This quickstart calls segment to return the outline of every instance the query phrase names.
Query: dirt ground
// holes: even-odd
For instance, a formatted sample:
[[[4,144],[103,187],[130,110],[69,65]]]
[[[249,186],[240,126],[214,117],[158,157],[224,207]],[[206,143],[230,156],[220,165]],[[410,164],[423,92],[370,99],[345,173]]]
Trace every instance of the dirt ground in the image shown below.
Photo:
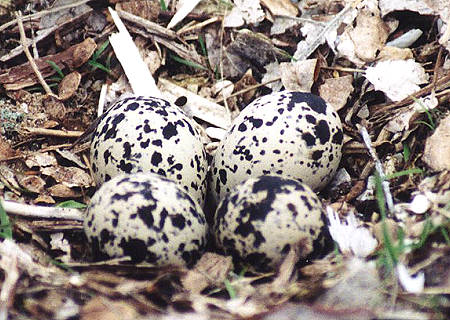
[[[426,319],[449,319],[450,309],[450,3],[436,0],[296,1],[287,0],[119,1],[0,1],[0,319]],[[96,190],[89,159],[90,135],[100,111],[124,93],[162,94],[165,99],[181,107],[198,125],[209,160],[235,117],[254,99],[281,90],[312,92],[320,96],[339,113],[344,133],[342,157],[336,177],[318,194],[329,214],[327,221],[334,242],[319,257],[298,265],[298,250],[292,249],[278,268],[267,274],[236,269],[231,258],[216,253],[212,245],[193,268],[128,263],[122,258],[96,262],[83,230],[83,211]],[[127,44],[114,45],[111,35],[117,31],[110,9],[115,10],[127,29],[155,81],[139,78],[132,65],[120,59],[120,49],[131,55]],[[205,206],[205,215],[214,214],[214,207]]]

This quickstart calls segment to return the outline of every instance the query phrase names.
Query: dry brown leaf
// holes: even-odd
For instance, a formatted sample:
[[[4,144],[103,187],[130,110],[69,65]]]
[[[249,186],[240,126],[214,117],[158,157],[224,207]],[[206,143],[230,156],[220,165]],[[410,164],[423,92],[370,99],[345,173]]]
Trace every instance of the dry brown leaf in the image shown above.
[[[208,252],[202,256],[193,269],[188,271],[185,276],[181,280],[185,289],[193,293],[199,293],[207,287],[212,285],[221,286],[229,273],[232,270],[233,266],[231,257],[227,257]]]
[[[161,8],[160,4],[155,1],[143,0],[145,1],[139,0],[141,1],[129,1],[121,2],[116,5],[116,9],[125,11],[137,16],[139,16],[147,20],[152,21],[157,21],[158,16]]]
[[[442,119],[439,125],[436,129],[432,136],[427,139],[423,156],[423,161],[434,170],[438,171],[443,170],[450,170],[450,115],[443,119]]]
[[[35,153],[28,156],[25,160],[25,164],[30,168],[37,167],[41,167],[52,166],[57,165],[57,160],[52,154],[40,152],[39,153]]]
[[[6,159],[15,155],[16,153],[16,152],[4,138],[0,134],[0,160],[5,159]]]
[[[334,282],[334,286],[325,292],[314,304],[315,307],[338,310],[346,310],[351,309],[372,311],[383,302],[384,298],[379,290],[381,283],[375,265],[375,261],[367,262],[364,260],[356,258],[352,258],[349,260],[345,260],[345,269]]]
[[[321,97],[328,103],[337,111],[343,108],[346,103],[348,98],[354,89],[352,84],[353,76],[347,75],[342,77],[336,78],[329,78],[325,80],[324,84],[320,86],[319,91]]]
[[[253,73],[251,69],[249,69],[242,77],[240,80],[235,83],[235,91],[238,92],[247,88],[255,85],[258,83],[254,77],[253,78]],[[256,93],[256,89],[251,89],[253,90],[248,90],[241,94],[243,100],[243,104],[246,105],[250,103],[253,99]]]
[[[261,0],[261,4],[269,9],[270,12],[274,15],[283,15],[295,17],[298,13],[298,8],[293,4],[291,0]]]
[[[127,319],[133,320],[138,317],[138,311],[125,301],[114,301],[101,296],[97,296],[89,300],[83,307],[80,312],[81,320],[129,320]]]
[[[350,37],[354,43],[355,47],[355,52],[358,57],[364,61],[369,62],[373,61],[379,51],[383,48],[388,36],[388,29],[381,18],[380,13],[378,9],[370,9],[366,8],[360,11],[356,19],[356,27],[350,31]]]
[[[285,63],[280,63],[281,80],[286,90],[308,92],[310,92],[312,86],[314,82],[314,77],[317,59],[307,59],[307,60]]]
[[[63,122],[66,118],[67,112],[68,112],[66,107],[63,102],[58,99],[58,98],[51,96],[47,95],[43,100],[45,111],[49,118],[55,120],[59,122]]]
[[[79,192],[74,190],[63,184],[56,184],[48,188],[48,190],[51,196],[63,198],[77,198],[82,196],[83,195]]]
[[[41,177],[34,175],[30,175],[32,176],[24,176],[20,178],[19,179],[19,184],[24,188],[31,192],[38,193],[40,193],[44,191],[44,187],[46,183]]]
[[[57,182],[59,182],[69,187],[88,187],[92,185],[92,180],[89,174],[88,174],[83,170],[79,168],[73,167],[51,166],[53,167],[46,167],[41,170],[42,174],[53,177]]]
[[[406,60],[411,59],[413,58],[413,54],[411,49],[407,48],[400,48],[389,46],[385,46],[378,55],[377,60],[381,61],[392,60]]]
[[[59,84],[58,89],[58,98],[63,101],[68,99],[74,95],[79,86],[81,79],[81,74],[76,71],[74,71],[65,76]]]
[[[50,204],[54,204],[57,202],[51,196],[44,194],[40,194],[34,199],[33,203],[37,204],[40,203]]]
[[[14,171],[8,167],[4,165],[0,165],[0,181],[8,187],[14,192],[18,195],[20,193],[16,190],[20,190],[20,186],[17,181],[16,175]]]
[[[87,38],[82,42],[75,45],[62,52],[52,55],[45,56],[40,58],[35,61],[44,78],[52,75],[57,72],[51,65],[45,62],[49,60],[54,62],[61,68],[67,67],[72,70],[87,62],[96,49],[96,42],[91,38]],[[9,69],[3,70],[3,72],[0,76],[0,83],[2,83],[7,90],[16,90],[36,84],[38,80],[31,67],[30,63],[28,62],[21,65],[15,66]]]
[[[72,152],[73,151],[61,149],[58,149],[54,151],[60,156],[66,160],[74,163],[75,164],[79,167],[85,169],[87,169],[87,166],[80,160],[79,156]]]

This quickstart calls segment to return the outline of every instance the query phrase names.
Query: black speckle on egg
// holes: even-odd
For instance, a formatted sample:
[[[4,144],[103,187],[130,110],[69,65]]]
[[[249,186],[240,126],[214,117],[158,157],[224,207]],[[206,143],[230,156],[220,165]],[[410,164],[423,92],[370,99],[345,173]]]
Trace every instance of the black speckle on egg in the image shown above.
[[[155,151],[152,156],[151,159],[151,161],[152,165],[157,166],[162,162],[162,157],[161,153]]]
[[[247,179],[265,174],[282,174],[304,182],[316,190],[320,190],[330,181],[337,169],[342,155],[342,125],[338,116],[331,106],[327,105],[323,99],[310,93],[296,92],[277,92],[257,99],[245,108],[241,112],[234,120],[230,129],[217,147],[211,166],[210,191],[217,204],[234,186]],[[220,170],[225,170],[227,174],[226,185],[217,175]],[[229,170],[237,167],[234,171]]]
[[[315,136],[310,133],[304,133],[302,136],[303,139],[308,147],[315,146]]]
[[[242,123],[238,126],[238,130],[241,132],[245,132],[247,130],[247,126],[243,123]]]
[[[103,184],[92,198],[85,215],[84,228],[87,238],[92,245],[93,253],[96,259],[101,259],[107,256],[111,258],[126,256],[130,257],[132,263],[145,262],[161,265],[171,264],[178,265],[193,264],[205,251],[207,226],[205,217],[201,208],[196,202],[173,181],[151,173],[137,173],[129,175],[120,175]]]
[[[300,254],[301,258],[306,258],[315,250],[324,245],[327,235],[323,235],[323,229],[325,225],[324,214],[320,201],[309,187],[296,180],[275,176],[268,175],[249,179],[233,188],[222,200],[219,204],[214,217],[213,230],[216,244],[221,252],[232,256],[236,263],[250,264],[256,271],[269,271],[279,265],[291,247],[301,242]]]
[[[162,133],[165,139],[169,139],[172,137],[177,135],[177,131],[176,126],[174,123],[170,123],[170,121],[163,129]]]
[[[156,255],[147,255],[147,247],[146,243],[142,240],[136,239],[129,239],[128,241],[122,237],[121,243],[120,241],[119,247],[121,247],[123,251],[125,256],[131,257],[132,263],[140,263],[147,259],[147,261],[151,263],[156,261],[157,258]]]
[[[324,120],[320,120],[318,124],[315,127],[315,131],[316,135],[319,139],[321,144],[323,145],[329,141],[330,137],[330,132],[329,127],[326,121]]]
[[[206,195],[206,177],[208,166],[201,136],[191,120],[177,107],[162,99],[151,97],[134,96],[119,100],[108,109],[101,117],[93,135],[91,146],[91,162],[96,184],[99,185],[111,178],[122,173],[151,172],[161,174],[175,181],[184,188],[202,205]],[[196,166],[189,166],[191,159],[195,159]],[[192,181],[198,188],[195,190],[190,188]],[[175,162],[183,166],[174,166]]]

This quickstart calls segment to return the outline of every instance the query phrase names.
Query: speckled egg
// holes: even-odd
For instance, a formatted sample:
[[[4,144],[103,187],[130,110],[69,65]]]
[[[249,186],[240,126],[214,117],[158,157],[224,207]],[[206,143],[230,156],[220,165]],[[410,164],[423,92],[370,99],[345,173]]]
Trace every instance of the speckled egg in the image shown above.
[[[146,262],[161,265],[171,264],[191,266],[202,254],[205,248],[206,242],[207,225],[203,211],[195,201],[173,181],[152,173],[138,173],[134,174],[123,174],[115,177],[102,185],[92,198],[86,212],[84,223],[84,229],[88,239],[92,246],[93,254],[96,259],[130,256],[133,263]]]
[[[96,183],[100,184],[121,173],[150,172],[156,173],[175,181],[197,201],[202,206],[205,198],[207,166],[206,154],[199,133],[193,123],[182,110],[163,99],[152,97],[133,96],[117,101],[109,110],[103,114],[93,135],[91,146],[91,162]]]
[[[217,148],[211,167],[211,193],[216,203],[228,193],[237,184],[249,178],[269,174],[283,175],[297,179],[307,184],[314,190],[321,190],[331,179],[337,170],[341,157],[343,136],[342,125],[338,115],[323,99],[310,93],[283,91],[264,96],[255,100],[245,108],[233,122],[232,126]]]
[[[329,238],[329,234],[326,227],[325,212],[319,199],[313,191],[306,185],[296,180],[272,175],[268,175],[250,179],[236,186],[220,203],[215,214],[213,230],[217,247],[226,254],[258,271],[268,271],[278,266],[289,251],[291,247],[295,246],[299,249],[300,257],[305,258],[313,256],[321,251]]]

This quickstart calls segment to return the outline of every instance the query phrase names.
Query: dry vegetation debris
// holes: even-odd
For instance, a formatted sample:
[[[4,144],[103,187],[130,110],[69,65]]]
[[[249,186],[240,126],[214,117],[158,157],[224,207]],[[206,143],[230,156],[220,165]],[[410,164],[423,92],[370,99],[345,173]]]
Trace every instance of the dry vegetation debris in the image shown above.
[[[450,53],[450,4],[446,1],[375,0],[293,1],[288,0],[118,1],[0,1],[0,319],[225,319],[246,318],[269,319],[445,319],[450,309]],[[256,97],[282,88],[317,93],[338,111],[344,126],[344,154],[337,177],[320,195],[328,205],[330,229],[337,246],[329,254],[302,267],[296,266],[297,252],[292,250],[274,274],[235,273],[231,258],[207,252],[193,269],[124,264],[124,259],[102,262],[91,262],[82,228],[82,209],[95,191],[87,157],[88,143],[71,144],[88,129],[107,104],[126,92],[155,92],[153,79],[133,79],[133,74],[124,75],[117,47],[113,51],[108,39],[116,30],[107,6],[114,7],[124,23],[164,97],[182,107],[189,116],[196,119],[210,155],[237,113]]]

